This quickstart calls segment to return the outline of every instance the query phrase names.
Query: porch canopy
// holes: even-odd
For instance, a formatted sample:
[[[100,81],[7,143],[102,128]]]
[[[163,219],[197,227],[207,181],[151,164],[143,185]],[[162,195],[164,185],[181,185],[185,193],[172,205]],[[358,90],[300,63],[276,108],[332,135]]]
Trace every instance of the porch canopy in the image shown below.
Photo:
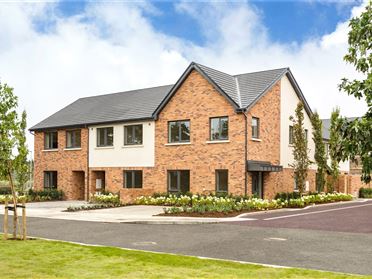
[[[278,165],[273,165],[269,162],[265,161],[260,161],[248,160],[247,163],[247,171],[269,172],[279,172],[283,170],[283,167]]]

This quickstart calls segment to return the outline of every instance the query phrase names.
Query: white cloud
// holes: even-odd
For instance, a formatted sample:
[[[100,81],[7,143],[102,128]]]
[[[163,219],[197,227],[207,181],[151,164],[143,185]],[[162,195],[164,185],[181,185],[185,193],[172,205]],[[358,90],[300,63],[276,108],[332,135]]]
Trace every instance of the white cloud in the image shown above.
[[[311,106],[319,111],[322,117],[328,117],[333,107],[339,106],[346,116],[360,115],[366,107],[354,99],[338,92],[337,85],[343,76],[355,76],[353,69],[341,60],[347,49],[347,23],[340,23],[334,32],[318,38],[312,38],[302,44],[293,43],[283,44],[271,42],[266,28],[261,21],[261,12],[248,3],[221,4],[217,3],[192,5],[189,1],[176,5],[180,16],[191,15],[197,20],[203,33],[207,39],[203,45],[197,45],[185,40],[173,37],[155,30],[146,16],[147,13],[158,14],[162,13],[149,4],[95,3],[89,4],[83,13],[69,18],[62,17],[54,4],[0,4],[0,78],[15,88],[15,93],[20,97],[20,108],[28,111],[30,126],[41,120],[80,97],[134,89],[143,87],[174,83],[190,61],[196,61],[233,74],[279,67],[290,66]],[[51,24],[44,33],[38,31],[34,20],[46,21]],[[360,13],[361,8],[353,8],[353,15]]]

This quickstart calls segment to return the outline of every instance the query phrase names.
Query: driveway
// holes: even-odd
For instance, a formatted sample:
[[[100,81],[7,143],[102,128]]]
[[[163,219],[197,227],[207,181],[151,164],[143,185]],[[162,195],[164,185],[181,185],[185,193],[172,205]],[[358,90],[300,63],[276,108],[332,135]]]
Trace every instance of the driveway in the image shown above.
[[[367,218],[372,219],[372,201],[362,203],[358,202],[352,203],[324,206],[298,211],[288,211],[253,214],[256,220],[249,220],[237,222],[214,224],[182,225],[156,225],[92,222],[28,217],[28,229],[29,235],[47,238],[91,244],[114,246],[127,248],[217,258],[267,264],[316,269],[359,274],[372,274],[372,234],[369,229],[370,223],[365,223]],[[320,230],[314,227],[314,221],[310,221],[310,215],[326,227]],[[339,224],[350,223],[349,227],[356,227],[353,233]],[[312,213],[310,214],[293,216],[301,213]],[[275,219],[263,220],[276,217],[285,217]]]

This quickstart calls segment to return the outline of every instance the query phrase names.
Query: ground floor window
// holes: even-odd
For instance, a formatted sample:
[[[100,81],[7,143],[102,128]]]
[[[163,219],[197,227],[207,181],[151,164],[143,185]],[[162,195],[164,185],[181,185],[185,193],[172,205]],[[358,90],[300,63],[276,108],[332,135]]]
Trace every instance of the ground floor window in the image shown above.
[[[130,171],[124,171],[124,188],[142,188],[143,180],[143,174],[141,170],[132,170]]]
[[[188,170],[172,170],[168,171],[168,191],[171,192],[179,192],[183,193],[191,191],[190,190],[190,171]]]
[[[216,170],[215,172],[216,188],[216,192],[228,192],[228,170],[223,169],[220,170]]]
[[[45,171],[44,174],[44,188],[47,189],[56,189],[57,187],[57,171]]]

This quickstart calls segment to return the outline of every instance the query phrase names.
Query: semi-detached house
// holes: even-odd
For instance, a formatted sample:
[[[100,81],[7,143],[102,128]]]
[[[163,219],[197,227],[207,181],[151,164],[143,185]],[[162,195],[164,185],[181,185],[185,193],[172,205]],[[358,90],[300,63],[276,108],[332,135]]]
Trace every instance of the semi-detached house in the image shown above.
[[[39,189],[55,187],[64,191],[66,199],[88,199],[90,193],[103,190],[120,193],[122,201],[130,201],[140,195],[147,195],[157,192],[186,192],[203,193],[226,192],[239,195],[255,195],[271,199],[277,192],[292,192],[296,187],[290,165],[292,161],[292,127],[289,118],[294,112],[299,101],[304,102],[305,112],[304,124],[307,136],[311,140],[312,130],[310,120],[311,110],[289,68],[277,69],[236,75],[232,75],[192,62],[175,84],[79,99],[31,128],[35,136],[34,157],[35,161],[34,188]],[[305,187],[311,191],[315,190],[316,165],[311,165]],[[310,158],[314,156],[314,143],[309,139]]]

